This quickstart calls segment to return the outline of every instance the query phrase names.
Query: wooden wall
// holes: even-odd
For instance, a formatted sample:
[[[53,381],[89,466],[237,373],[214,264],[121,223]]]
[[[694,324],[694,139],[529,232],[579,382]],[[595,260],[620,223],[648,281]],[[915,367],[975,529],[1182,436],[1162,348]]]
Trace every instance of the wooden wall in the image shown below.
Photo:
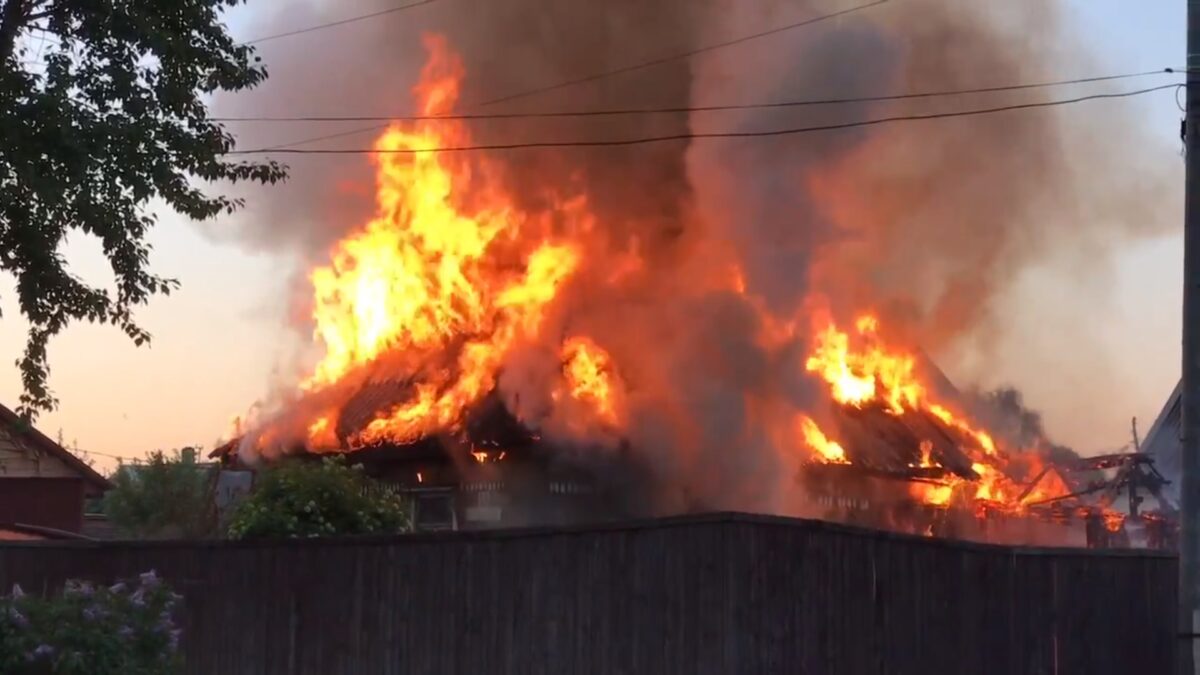
[[[0,479],[22,477],[78,477],[78,472],[69,467],[60,459],[38,451],[27,443],[0,421]]]
[[[53,478],[30,477],[26,478],[13,478],[0,475],[0,523],[33,525],[80,533],[82,529],[85,491],[84,481],[77,476]]]
[[[0,589],[19,582],[27,592],[50,589],[75,576],[104,581],[154,568],[185,594],[185,644],[189,673],[364,675],[451,673],[500,675],[805,673],[839,675],[1012,675],[1169,673],[1175,645],[1176,560],[1161,554],[1006,548],[935,541],[784,518],[716,514],[584,529],[414,535],[403,538],[272,543],[0,544]]]

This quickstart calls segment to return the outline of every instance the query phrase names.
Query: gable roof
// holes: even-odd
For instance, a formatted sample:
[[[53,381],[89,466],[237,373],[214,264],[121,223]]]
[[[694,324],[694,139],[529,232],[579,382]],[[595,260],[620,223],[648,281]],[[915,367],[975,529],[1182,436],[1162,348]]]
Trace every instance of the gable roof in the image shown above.
[[[1171,483],[1163,488],[1165,494],[1178,504],[1180,499],[1180,481],[1182,473],[1182,447],[1180,438],[1181,398],[1181,380],[1177,384],[1141,443],[1141,451],[1154,458],[1156,469]]]
[[[59,460],[78,473],[87,485],[95,490],[104,491],[112,487],[111,482],[78,457],[47,437],[6,406],[0,404],[0,426],[22,439],[35,449]]]

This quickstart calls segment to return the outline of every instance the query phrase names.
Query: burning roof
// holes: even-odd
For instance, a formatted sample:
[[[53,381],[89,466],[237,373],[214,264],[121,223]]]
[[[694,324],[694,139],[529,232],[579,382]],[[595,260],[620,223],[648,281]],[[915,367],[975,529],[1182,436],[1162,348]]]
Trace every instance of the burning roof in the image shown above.
[[[582,181],[578,190],[514,188],[514,178],[485,154],[452,151],[471,144],[463,119],[436,119],[454,111],[464,70],[444,39],[428,38],[430,58],[414,91],[423,120],[393,124],[377,141],[376,215],[332,247],[328,262],[311,270],[312,320],[321,358],[294,390],[240,425],[236,441],[224,447],[251,458],[293,452],[343,452],[383,446],[419,453],[432,451],[442,437],[464,444],[538,444],[547,449],[573,447],[603,453],[631,447],[654,473],[660,487],[724,508],[787,511],[797,489],[796,472],[813,465],[838,465],[927,482],[916,498],[937,505],[953,501],[1016,513],[1062,486],[1025,484],[1045,468],[1038,453],[1007,447],[955,407],[944,377],[888,333],[874,311],[845,311],[815,289],[797,307],[784,307],[748,287],[744,262],[721,241],[670,236],[656,248],[640,239],[612,237],[616,225],[600,222]]]

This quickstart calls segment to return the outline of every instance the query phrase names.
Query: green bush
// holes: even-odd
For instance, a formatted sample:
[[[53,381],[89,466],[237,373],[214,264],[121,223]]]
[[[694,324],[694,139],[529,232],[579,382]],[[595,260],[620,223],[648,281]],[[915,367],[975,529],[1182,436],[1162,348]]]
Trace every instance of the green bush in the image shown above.
[[[411,519],[405,501],[387,486],[366,476],[359,466],[348,466],[340,457],[330,457],[320,462],[288,460],[266,469],[258,475],[253,491],[234,511],[227,534],[233,539],[312,537],[380,533],[396,533],[411,530]]]
[[[156,450],[144,464],[122,466],[112,478],[114,486],[104,497],[103,508],[109,520],[122,536],[140,539],[180,539],[206,538],[218,533],[213,495],[216,471],[187,460],[179,450],[169,456]]]
[[[179,632],[172,619],[179,598],[151,571],[134,580],[119,582],[111,586],[94,586],[85,582],[69,582],[60,594],[46,598],[24,593],[16,586],[9,596],[0,596],[0,673],[11,675],[161,675],[179,672],[181,661],[178,651]]]

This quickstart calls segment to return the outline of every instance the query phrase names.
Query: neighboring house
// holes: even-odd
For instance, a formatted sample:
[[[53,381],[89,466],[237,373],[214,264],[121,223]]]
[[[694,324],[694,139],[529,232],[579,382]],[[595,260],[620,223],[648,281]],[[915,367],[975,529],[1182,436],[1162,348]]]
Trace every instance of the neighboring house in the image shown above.
[[[234,508],[250,490],[253,482],[253,474],[247,470],[230,470],[218,462],[199,462],[196,448],[186,447],[180,450],[177,464],[172,462],[174,467],[191,467],[207,491],[206,509],[216,520],[216,526],[222,531],[227,524]],[[121,534],[103,515],[95,515],[88,513],[85,517],[84,533],[98,539],[120,538]],[[135,462],[119,465],[113,478],[119,482],[124,478],[133,484],[138,484],[145,479],[148,469],[152,464]]]
[[[54,530],[78,534],[83,529],[85,501],[102,496],[111,486],[109,481],[77,457],[27,423],[10,409],[0,405],[0,523],[12,524],[12,528],[24,528],[24,534],[31,527],[46,531]]]
[[[1165,495],[1176,504],[1181,504],[1180,486],[1182,475],[1182,445],[1180,436],[1181,398],[1181,382],[1179,382],[1167,399],[1161,411],[1141,442],[1141,451],[1152,457],[1159,472],[1172,482],[1164,488]]]

